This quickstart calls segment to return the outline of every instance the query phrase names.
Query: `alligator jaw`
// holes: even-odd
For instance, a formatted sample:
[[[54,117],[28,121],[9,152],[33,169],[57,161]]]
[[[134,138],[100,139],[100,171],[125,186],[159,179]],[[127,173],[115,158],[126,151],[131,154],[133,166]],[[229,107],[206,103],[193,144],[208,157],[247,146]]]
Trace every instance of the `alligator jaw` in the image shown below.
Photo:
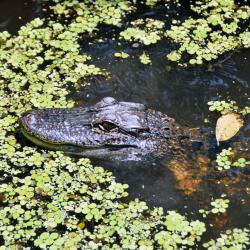
[[[72,155],[79,155],[89,157],[103,157],[115,155],[124,155],[129,152],[133,154],[133,151],[140,151],[136,144],[131,144],[117,140],[104,143],[98,142],[98,138],[106,135],[102,134],[97,134],[97,129],[91,127],[91,115],[94,114],[87,109],[56,109],[55,114],[58,113],[57,116],[50,112],[55,112],[55,109],[46,109],[42,110],[32,110],[25,113],[22,116],[19,120],[22,134],[30,141],[39,146],[45,148],[52,150],[63,151]],[[54,136],[62,140],[48,140],[47,137],[54,133],[48,134],[51,127],[53,130],[53,125],[56,129],[61,127],[66,129]],[[66,138],[65,134],[70,133],[70,131],[72,140],[66,141],[68,140],[62,141]],[[82,135],[75,129],[74,125],[80,127]],[[79,118],[73,114],[78,112],[82,114]],[[73,141],[77,137],[81,137],[81,141]],[[64,112],[68,113],[64,116],[60,117]],[[105,139],[110,139],[111,135],[105,137]],[[89,140],[88,137],[93,138],[93,141]],[[135,139],[131,138],[129,139],[132,141]],[[55,124],[47,124],[50,122]],[[58,126],[63,124],[66,126]],[[128,135],[124,135],[125,138]]]
[[[62,151],[67,154],[74,156],[86,157],[97,158],[104,158],[108,159],[109,158],[114,160],[125,161],[131,160],[132,161],[137,161],[142,160],[142,158],[147,152],[142,153],[141,149],[136,147],[124,146],[123,147],[115,145],[111,146],[95,146],[97,147],[89,146],[83,147],[76,145],[56,144],[52,144],[48,142],[42,140],[35,136],[30,134],[21,126],[21,131],[24,136],[29,140],[35,144],[45,149],[53,150],[58,151]]]

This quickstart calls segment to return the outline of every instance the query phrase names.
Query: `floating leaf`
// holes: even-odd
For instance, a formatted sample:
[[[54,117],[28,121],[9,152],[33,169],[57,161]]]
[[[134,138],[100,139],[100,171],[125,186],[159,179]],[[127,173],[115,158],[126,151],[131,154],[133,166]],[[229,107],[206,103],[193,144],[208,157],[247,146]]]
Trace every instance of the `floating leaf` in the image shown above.
[[[230,113],[223,115],[217,120],[216,129],[216,137],[218,145],[220,141],[224,141],[228,140],[234,136],[235,135],[236,135],[239,130],[243,125],[244,124],[243,120],[239,114],[233,113]]]

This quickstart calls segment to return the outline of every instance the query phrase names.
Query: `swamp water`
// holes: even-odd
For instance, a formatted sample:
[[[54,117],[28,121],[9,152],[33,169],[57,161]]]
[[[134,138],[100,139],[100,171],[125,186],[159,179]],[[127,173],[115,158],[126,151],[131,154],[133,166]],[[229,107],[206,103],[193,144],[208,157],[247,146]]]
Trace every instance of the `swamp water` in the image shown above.
[[[215,139],[214,130],[217,117],[208,110],[207,101],[219,99],[225,99],[229,97],[243,107],[248,104],[250,74],[249,70],[250,56],[250,50],[243,50],[232,55],[224,62],[220,62],[211,69],[208,65],[200,67],[192,67],[185,69],[177,68],[173,65],[167,64],[165,55],[170,51],[172,45],[164,39],[149,48],[131,48],[131,45],[110,38],[117,33],[108,29],[102,36],[104,41],[92,40],[88,43],[82,45],[82,51],[91,55],[94,64],[111,72],[113,78],[109,80],[93,79],[90,86],[72,95],[81,103],[82,99],[86,104],[92,104],[106,96],[112,96],[119,100],[123,100],[144,103],[152,109],[159,110],[168,115],[175,118],[179,124],[190,127],[197,127],[208,131],[208,137],[204,139],[210,145],[207,151],[202,152],[200,168],[195,160],[189,162],[190,166],[186,166],[181,170],[171,169],[169,165],[169,159],[146,162],[118,162],[98,160],[93,160],[94,164],[101,165],[113,172],[119,182],[129,183],[129,199],[138,197],[152,206],[161,206],[167,209],[173,209],[197,216],[199,208],[210,203],[212,198],[219,198],[221,194],[226,193],[230,196],[230,208],[226,216],[215,217],[213,223],[217,229],[212,229],[211,232],[237,226],[249,226],[250,220],[249,169],[243,175],[233,172],[227,173],[228,177],[209,174],[212,167],[211,162],[207,164],[207,174],[202,175],[202,166],[206,165],[207,161],[214,161],[217,155],[222,149],[239,142],[245,150],[249,145],[250,124],[248,119],[242,132],[229,143],[222,143],[218,148]],[[166,13],[163,6],[152,10],[145,11],[132,18],[154,17],[164,18]],[[143,65],[138,58],[143,51],[147,51],[152,61],[152,65]],[[128,53],[130,57],[126,59],[115,58],[114,53],[121,51]],[[205,118],[209,118],[209,124],[204,123]],[[180,169],[186,163],[182,162]]]
[[[233,54],[226,60],[211,67],[207,65],[183,69],[167,63],[166,55],[173,46],[163,39],[155,45],[145,48],[133,48],[128,44],[111,38],[116,36],[117,31],[103,26],[102,37],[94,38],[82,44],[82,51],[92,55],[92,63],[106,70],[111,73],[111,77],[107,79],[97,77],[89,80],[91,84],[89,87],[72,92],[70,97],[83,105],[93,104],[106,96],[111,96],[120,100],[144,103],[150,108],[161,111],[176,119],[178,123],[185,126],[202,128],[210,134],[207,139],[209,146],[208,150],[203,152],[195,159],[171,165],[169,159],[159,159],[137,162],[121,162],[93,159],[93,164],[102,166],[106,169],[112,171],[118,182],[129,184],[129,199],[138,198],[145,201],[151,206],[161,206],[165,209],[175,209],[191,217],[202,220],[198,210],[209,204],[213,198],[219,198],[224,193],[231,202],[226,214],[210,217],[204,220],[207,224],[208,230],[204,239],[208,239],[218,236],[218,232],[231,228],[249,226],[250,220],[250,170],[238,171],[229,171],[225,174],[219,174],[212,171],[214,161],[217,153],[228,146],[239,145],[246,150],[249,145],[250,124],[248,120],[239,135],[230,141],[217,147],[213,132],[217,116],[211,113],[208,109],[207,101],[229,98],[236,101],[238,105],[243,107],[247,105],[249,92],[250,73],[249,69],[250,61],[250,50],[242,50]],[[42,8],[39,3],[30,1],[13,1],[1,0],[0,5],[0,30],[8,30],[14,33],[25,22],[43,14]],[[162,6],[157,8],[143,11],[134,15],[131,19],[136,19],[142,17],[165,17],[166,11]],[[148,52],[152,61],[152,65],[142,65],[138,58],[144,50]],[[121,51],[128,53],[130,57],[126,59],[115,58],[113,53]],[[204,119],[208,119],[209,123],[204,123]],[[169,11],[169,18],[174,14]],[[22,19],[17,18],[22,15]]]

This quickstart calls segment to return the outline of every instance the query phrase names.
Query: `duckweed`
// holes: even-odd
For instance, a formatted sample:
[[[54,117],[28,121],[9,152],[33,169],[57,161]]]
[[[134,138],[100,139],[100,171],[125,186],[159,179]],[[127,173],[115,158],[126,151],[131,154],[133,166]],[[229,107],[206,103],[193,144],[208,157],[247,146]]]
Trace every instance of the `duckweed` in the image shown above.
[[[221,171],[223,170],[227,170],[232,168],[235,167],[243,168],[250,164],[250,161],[248,161],[244,158],[240,158],[235,161],[233,161],[234,153],[232,148],[230,147],[227,149],[223,149],[221,153],[217,155],[216,164],[216,168]]]
[[[228,208],[229,204],[228,206],[229,200],[227,199],[223,199],[219,198],[221,199],[215,199],[215,200],[211,202],[211,204],[213,207],[211,211],[211,212],[215,214],[218,213],[225,213],[227,208]]]
[[[202,233],[206,231],[206,229],[204,223],[197,221],[188,222],[183,216],[179,214],[174,211],[170,211],[166,218],[165,224],[167,228],[170,231],[161,231],[155,235],[155,238],[160,246],[164,249],[178,249],[178,245],[179,246],[178,242],[182,242],[182,245],[192,246],[195,244],[195,240],[199,240]],[[175,239],[175,241],[172,240]]]
[[[226,211],[229,206],[229,199],[226,199],[224,194],[223,196],[222,194],[221,198],[219,198],[212,200],[210,204],[210,208],[208,209],[201,209],[200,208],[199,213],[201,213],[204,218],[206,217],[210,214],[218,214],[225,213]]]
[[[231,111],[237,112],[239,108],[238,107],[236,104],[236,102],[232,101],[228,102],[224,101],[211,101],[209,102],[208,103],[210,112],[211,111],[217,111],[223,113],[221,114],[225,114],[229,112],[233,112]]]
[[[106,171],[102,167],[93,167],[88,159],[73,160],[59,152],[52,152],[32,147],[22,147],[15,136],[18,128],[18,119],[21,113],[35,107],[39,108],[52,107],[73,107],[74,101],[67,100],[68,86],[77,87],[85,83],[86,76],[95,75],[106,75],[104,71],[88,62],[92,59],[88,55],[80,54],[78,40],[81,34],[86,33],[91,34],[100,22],[109,23],[108,19],[103,18],[101,22],[100,17],[107,9],[116,13],[116,20],[111,22],[116,24],[127,10],[128,2],[110,3],[103,1],[95,2],[93,8],[98,9],[98,17],[93,17],[86,5],[75,1],[63,4],[57,3],[54,8],[59,17],[70,15],[73,8],[74,17],[68,26],[57,22],[37,18],[21,28],[15,37],[6,32],[0,33],[0,70],[0,93],[2,97],[0,107],[0,163],[1,178],[0,191],[1,200],[0,221],[0,232],[2,243],[1,249],[12,247],[37,247],[41,249],[101,249],[141,249],[158,244],[154,237],[159,231],[174,234],[166,225],[166,216],[161,208],[149,209],[146,203],[137,199],[128,203],[123,203],[119,200],[128,195],[127,191],[128,185],[117,183],[111,173]],[[181,235],[177,242],[170,244],[187,245],[186,237],[192,238],[193,242],[197,242],[201,239],[195,235],[204,233],[205,227],[204,223],[200,222],[203,226],[198,233],[188,229],[186,235]],[[95,25],[84,24],[89,16],[96,20]],[[185,217],[180,215],[180,220],[190,223]],[[114,10],[111,6],[116,6],[118,10]]]
[[[210,112],[211,111],[217,111],[221,113],[221,114],[225,114],[230,112],[234,112],[238,113],[242,115],[246,115],[250,113],[250,107],[247,106],[242,109],[238,107],[235,101],[209,101],[208,103]]]
[[[154,7],[157,3],[163,3],[167,6],[168,6],[172,3],[175,3],[173,4],[178,5],[179,3],[179,1],[177,0],[163,0],[165,1],[157,0],[147,0],[145,1],[146,0],[140,2],[144,3],[145,2],[145,5],[150,7]]]
[[[137,41],[145,45],[149,45],[157,43],[162,37],[163,33],[163,29],[165,25],[163,21],[151,19],[152,18],[148,18],[144,20],[142,19],[138,19],[130,23],[132,27],[130,27],[120,33],[120,38],[124,39],[128,41]]]
[[[70,31],[79,34],[86,33],[90,34],[98,30],[98,25],[103,23],[111,25],[119,26],[121,22],[123,17],[135,10],[135,8],[131,1],[122,0],[114,1],[101,0],[95,1],[88,1],[80,2],[76,0],[75,1],[71,1],[53,0],[56,4],[55,6],[51,7],[55,13],[61,19],[70,19],[71,21],[69,28]]]
[[[83,249],[91,249],[103,246],[109,249],[126,249],[136,249],[143,246],[152,244],[154,235],[157,242],[162,245],[161,235],[166,234],[178,237],[178,240],[169,242],[169,246],[192,245],[198,241],[205,230],[205,223],[198,221],[190,222],[183,216],[173,211],[164,216],[162,208],[149,209],[145,202],[141,202],[137,199],[127,204],[119,202],[117,199],[127,196],[127,184],[116,183],[112,174],[99,167],[93,167],[87,159],[82,159],[75,161],[58,152],[50,152],[43,165],[39,168],[31,170],[24,178],[14,177],[12,182],[0,184],[0,192],[3,196],[3,207],[0,213],[0,232],[5,242],[5,246],[9,246],[21,241],[24,246],[31,241],[36,246],[42,249],[67,249],[67,247],[83,247]],[[158,226],[160,231],[153,234]],[[16,233],[13,238],[13,229]],[[167,243],[164,243],[164,250]],[[64,228],[63,232],[59,228]]]
[[[249,27],[245,24],[249,21],[250,15],[250,7],[246,5],[241,7],[237,6],[234,0],[223,1],[219,0],[207,0],[203,1],[193,1],[191,8],[200,17],[196,19],[191,17],[182,22],[174,19],[170,30],[166,31],[165,36],[178,44],[178,48],[167,55],[167,58],[172,61],[177,61],[179,65],[196,64],[201,64],[216,59],[221,55],[227,52],[243,47],[248,48],[249,46]],[[188,61],[183,60],[188,55]]]
[[[116,57],[124,59],[129,57],[129,54],[128,54],[124,52],[117,52],[113,55]]]
[[[197,220],[192,221],[175,211],[169,211],[165,214],[162,208],[156,208],[150,209],[145,202],[136,199],[127,203],[122,203],[121,198],[126,197],[128,185],[116,182],[112,174],[100,167],[94,167],[88,159],[72,159],[59,152],[53,152],[32,147],[22,147],[16,137],[19,128],[18,119],[22,113],[33,108],[62,107],[72,107],[74,102],[68,99],[69,86],[76,88],[88,84],[86,77],[93,75],[106,75],[106,72],[91,64],[91,57],[85,54],[81,54],[78,40],[97,32],[101,23],[119,26],[122,18],[135,9],[131,1],[107,1],[103,0],[78,2],[54,0],[56,4],[52,8],[59,21],[54,21],[37,18],[21,28],[15,37],[6,32],[0,32],[0,171],[1,175],[0,194],[1,200],[0,221],[1,249],[16,248],[63,249],[171,249],[191,248],[199,241],[206,230],[205,224]],[[155,20],[148,20],[134,25],[147,27],[142,40],[136,38],[132,34],[131,39],[147,44],[156,43],[162,35],[163,22]],[[241,231],[237,229],[229,239],[239,243],[239,237],[244,240],[249,239],[249,232],[245,229]],[[147,5],[153,6],[157,1],[146,1]],[[247,35],[242,35],[245,45],[247,42]]]
[[[212,240],[204,244],[202,245],[209,250],[226,249],[248,249],[250,245],[250,237],[249,230],[245,228],[244,229],[240,229],[236,228],[232,230],[227,230],[225,233],[220,235],[220,237],[215,240]]]
[[[177,49],[171,51],[167,56],[168,60],[176,62],[182,66],[201,64],[218,59],[220,55],[241,48],[247,48],[250,46],[249,41],[250,32],[247,23],[249,22],[250,14],[250,7],[246,5],[244,6],[239,6],[232,0],[224,2],[220,0],[207,0],[203,1],[192,1],[191,8],[199,18],[188,17],[185,21],[173,20],[170,30],[165,30],[165,25],[164,21],[157,20],[150,18],[142,19],[138,19],[132,22],[130,27],[120,32],[120,38],[132,42],[136,41],[146,45],[154,44],[163,38],[163,34],[177,45]],[[146,4],[150,6],[154,6],[156,1],[147,1]]]
[[[67,102],[65,97],[69,94],[66,88],[69,84],[76,86],[79,79],[86,76],[96,74],[101,74],[101,70],[93,65],[89,65],[85,63],[91,59],[88,55],[79,55],[79,49],[78,38],[76,34],[68,31],[62,24],[51,22],[44,27],[44,20],[37,18],[19,30],[18,36],[10,38],[5,43],[1,45],[0,57],[1,67],[0,77],[3,82],[1,90],[3,98],[2,103],[8,103],[7,107],[10,111],[17,115],[31,107],[49,107],[72,106],[74,102]],[[6,106],[1,105],[0,108],[0,113],[6,112]],[[3,87],[7,90],[11,92],[11,98],[3,91]]]
[[[140,57],[139,58],[141,63],[144,64],[151,64],[152,63],[150,59],[149,55],[144,52],[140,55]]]

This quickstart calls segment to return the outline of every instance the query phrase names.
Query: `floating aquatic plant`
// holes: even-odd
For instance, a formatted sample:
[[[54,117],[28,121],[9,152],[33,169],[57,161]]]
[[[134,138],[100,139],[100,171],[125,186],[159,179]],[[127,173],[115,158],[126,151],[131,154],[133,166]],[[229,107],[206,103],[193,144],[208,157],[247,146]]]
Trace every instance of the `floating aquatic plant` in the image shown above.
[[[137,41],[145,45],[149,45],[157,43],[161,38],[163,34],[163,29],[165,25],[163,21],[151,19],[152,18],[148,18],[144,20],[142,19],[138,19],[130,23],[132,27],[130,27],[120,33],[120,38],[130,41]]]
[[[187,18],[184,22],[174,20],[170,30],[166,31],[166,36],[176,43],[179,47],[178,49],[173,51],[166,56],[169,60],[178,62],[180,65],[195,64],[203,64],[201,63],[217,59],[222,54],[240,48],[245,47],[245,48],[249,47],[249,28],[246,24],[250,17],[250,7],[246,5],[240,7],[232,0],[225,1],[217,0],[207,0],[203,1],[195,1],[191,7],[193,11],[197,13],[200,17],[196,19],[191,17]],[[187,55],[188,61],[183,60]]]
[[[248,229],[244,228],[244,229],[235,228],[231,230],[227,230],[224,234],[219,235],[221,236],[215,240],[212,240],[204,244],[202,245],[209,250],[228,249],[249,249],[250,245],[250,232]]]
[[[25,111],[25,101],[29,100],[29,107],[36,106],[34,107],[72,106],[72,102],[66,102],[66,97],[68,94],[66,87],[69,83],[77,87],[77,82],[80,78],[96,74],[102,74],[100,69],[92,65],[88,65],[87,62],[91,58],[87,55],[80,55],[77,35],[65,29],[64,26],[58,23],[50,22],[45,28],[43,20],[37,18],[19,30],[18,36],[10,38],[1,47],[0,55],[1,69],[0,77],[3,82],[2,86],[11,91],[11,102],[7,101],[8,97],[3,92],[3,99],[10,107],[10,111],[17,114]],[[4,111],[4,106],[0,108]],[[58,90],[64,86],[64,89]]]
[[[174,50],[167,55],[168,59],[172,61],[177,61],[180,65],[197,64],[217,59],[221,54],[243,47],[250,47],[249,40],[250,33],[247,24],[250,14],[250,10],[249,6],[237,6],[233,0],[222,2],[220,0],[206,1],[201,2],[196,1],[191,6],[192,10],[198,14],[201,18],[195,19],[190,17],[183,22],[175,20],[172,23],[171,29],[165,32],[166,36],[179,45],[179,49]],[[57,4],[51,8],[58,16],[70,19],[69,30],[77,34],[92,33],[98,30],[99,24],[104,23],[119,26],[121,25],[122,18],[136,9],[135,5],[138,1],[126,1],[122,0],[116,1],[111,1],[101,0],[90,2],[67,1],[55,0]],[[132,22],[130,27],[120,33],[120,37],[128,41],[138,41],[145,45],[154,44],[163,38],[164,21],[147,18],[146,20],[138,19]],[[142,2],[149,6],[155,6],[159,0],[147,0]],[[172,3],[179,5],[178,1],[165,1],[166,6]],[[188,55],[188,61],[182,60]]]
[[[164,249],[178,249],[181,245],[184,246],[190,247],[195,245],[195,240],[199,240],[202,233],[206,231],[204,223],[197,221],[188,222],[183,216],[179,214],[174,211],[171,211],[166,217],[165,225],[166,225],[167,230],[160,231],[160,232],[155,235],[155,239],[160,246]]]
[[[124,59],[129,57],[129,54],[124,52],[117,52],[113,55],[116,57]]]
[[[53,9],[58,18],[68,19],[68,24],[37,18],[21,28],[16,36],[12,36],[7,32],[0,33],[0,169],[1,176],[0,193],[1,204],[0,219],[1,250],[11,248],[72,249],[171,249],[192,248],[201,238],[206,229],[204,223],[196,220],[192,221],[175,211],[169,211],[165,215],[162,208],[156,208],[150,209],[145,202],[136,199],[128,203],[122,203],[121,198],[126,197],[128,185],[116,182],[112,174],[100,167],[94,167],[88,159],[75,160],[58,152],[52,152],[32,147],[23,147],[18,143],[16,135],[18,127],[18,119],[22,112],[35,108],[60,107],[72,107],[75,103],[67,98],[69,93],[68,86],[77,87],[88,84],[85,77],[96,75],[106,75],[103,71],[90,63],[91,59],[89,55],[80,53],[79,39],[90,35],[98,29],[100,24],[119,25],[123,17],[135,9],[131,1],[87,1],[81,2],[75,1],[57,1]],[[153,21],[146,29],[156,29],[158,33],[163,24]],[[157,40],[154,33],[149,40],[151,44]]]
[[[216,164],[216,168],[221,171],[223,170],[227,170],[233,167],[238,167],[243,168],[250,164],[250,161],[248,161],[244,158],[239,158],[238,160],[234,161],[233,160],[234,153],[232,148],[231,147],[227,149],[223,149],[221,153],[217,155]]]
[[[210,112],[211,111],[217,111],[221,113],[222,114],[224,114],[232,112],[238,113],[242,115],[246,115],[250,113],[250,107],[246,107],[242,109],[238,107],[235,101],[209,101],[208,103]]]
[[[139,58],[142,64],[151,64],[152,63],[150,59],[149,55],[144,52],[140,55],[140,57]]]
[[[211,211],[211,212],[215,214],[220,213],[225,213],[227,208],[228,208],[229,201],[230,200],[226,199],[218,198],[220,199],[215,199],[215,200],[211,202],[212,207],[213,207]]]
[[[132,3],[132,2],[124,0],[112,1],[101,0],[80,2],[78,1],[68,1],[54,0],[57,4],[51,7],[55,13],[61,18],[70,18],[71,22],[68,29],[72,32],[80,34],[83,33],[88,33],[90,34],[98,30],[98,26],[103,23],[110,25],[118,26],[121,22],[123,17],[135,10],[135,8]]]
[[[223,196],[222,194],[221,198],[219,198],[212,200],[210,204],[210,208],[208,209],[201,209],[200,208],[199,213],[201,213],[204,218],[208,216],[210,214],[218,214],[225,213],[227,209],[229,206],[229,199],[226,199],[224,194]]]
[[[12,247],[36,247],[42,249],[101,249],[139,249],[155,246],[154,237],[159,230],[175,234],[165,225],[166,218],[161,208],[149,209],[146,203],[137,199],[128,203],[123,203],[119,200],[128,195],[127,191],[128,185],[117,183],[111,173],[106,171],[102,167],[93,167],[87,159],[74,160],[58,152],[52,152],[32,147],[22,147],[17,141],[15,134],[18,127],[18,118],[23,112],[33,108],[56,107],[72,107],[74,103],[66,98],[68,94],[68,86],[78,87],[86,82],[78,80],[92,75],[105,74],[97,67],[88,63],[91,59],[88,55],[80,54],[78,41],[80,33],[85,32],[91,34],[97,26],[97,21],[94,26],[83,25],[83,20],[74,20],[67,26],[54,21],[49,21],[37,18],[21,28],[16,36],[12,36],[6,32],[0,33],[0,93],[2,98],[0,104],[0,168],[1,174],[0,195],[1,199],[0,224],[1,249]],[[88,17],[93,15],[77,1],[68,2],[61,9],[57,6],[63,15],[68,15],[75,6],[82,6],[75,15]],[[185,238],[190,236],[195,243],[201,239],[195,235],[202,235],[206,226],[200,222],[203,226],[197,231],[193,230],[180,236],[183,242],[179,241],[171,244],[186,245]],[[180,221],[184,220],[186,226],[187,219],[180,215]],[[124,6],[121,1],[118,5],[121,10]],[[99,1],[97,6],[101,6],[104,2]],[[99,14],[106,11],[98,9]],[[78,31],[76,24],[80,24]]]
[[[3,197],[3,206],[0,212],[0,232],[6,246],[13,245],[20,241],[24,246],[31,241],[36,246],[42,249],[46,249],[53,246],[53,249],[60,249],[70,247],[78,247],[85,246],[87,250],[96,247],[106,247],[110,249],[117,249],[118,245],[121,249],[136,249],[143,246],[152,245],[154,235],[160,247],[162,244],[161,235],[166,234],[179,239],[175,241],[171,240],[170,246],[192,245],[199,240],[205,229],[204,223],[197,221],[190,222],[183,216],[175,212],[169,212],[165,217],[161,208],[150,210],[146,204],[136,199],[128,204],[122,203],[116,199],[127,196],[127,184],[116,183],[112,174],[99,167],[93,167],[88,160],[82,159],[75,161],[57,152],[51,152],[40,167],[31,171],[24,178],[14,177],[12,182],[0,184],[0,193]],[[154,233],[158,225],[161,231]],[[63,227],[63,233],[59,230]],[[12,236],[15,230],[15,237]]]
[[[237,112],[239,109],[237,105],[236,106],[236,102],[232,101],[228,102],[224,101],[210,101],[208,102],[209,108],[209,110],[212,111],[217,111],[222,113],[223,114],[231,112]]]
[[[77,83],[79,79],[92,75],[104,74],[101,70],[93,65],[87,63],[91,58],[87,55],[79,53],[79,49],[78,38],[76,34],[68,31],[62,24],[50,21],[45,24],[44,20],[37,18],[21,28],[16,36],[11,36],[6,32],[0,33],[1,38],[0,49],[0,92],[1,96],[0,107],[0,143],[1,147],[0,152],[0,169],[3,179],[11,175],[16,175],[27,171],[24,166],[40,166],[43,160],[39,153],[34,149],[25,147],[21,149],[14,136],[14,132],[18,125],[18,118],[21,113],[35,107],[41,108],[46,107],[73,107],[73,102],[65,99],[69,92],[67,88],[70,84],[75,87],[81,86]],[[81,85],[88,84],[81,80]]]

